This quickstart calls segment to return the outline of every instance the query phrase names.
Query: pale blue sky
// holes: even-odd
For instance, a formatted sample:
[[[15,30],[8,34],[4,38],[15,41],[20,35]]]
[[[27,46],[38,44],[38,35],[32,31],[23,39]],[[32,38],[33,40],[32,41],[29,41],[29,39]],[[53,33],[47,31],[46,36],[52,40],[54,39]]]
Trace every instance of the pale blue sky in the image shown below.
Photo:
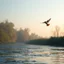
[[[0,21],[2,21],[6,19],[7,19],[15,24],[15,28],[21,28],[19,27],[26,28],[30,28],[31,33],[32,32],[36,32],[35,33],[41,36],[47,37],[51,35],[51,31],[52,32],[54,27],[57,25],[61,27],[63,27],[64,23],[64,0],[0,0]],[[48,27],[44,24],[42,24],[40,23],[50,18],[51,16],[52,20],[50,21],[51,25]]]

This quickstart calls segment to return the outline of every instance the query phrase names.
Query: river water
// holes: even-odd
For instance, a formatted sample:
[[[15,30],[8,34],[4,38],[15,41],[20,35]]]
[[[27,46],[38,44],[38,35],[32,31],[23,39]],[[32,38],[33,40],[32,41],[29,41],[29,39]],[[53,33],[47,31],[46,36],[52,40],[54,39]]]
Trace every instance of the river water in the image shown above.
[[[64,64],[64,47],[57,47],[47,46],[41,45],[43,46],[37,45],[30,45],[18,43],[13,43],[15,44],[0,44],[0,64]]]

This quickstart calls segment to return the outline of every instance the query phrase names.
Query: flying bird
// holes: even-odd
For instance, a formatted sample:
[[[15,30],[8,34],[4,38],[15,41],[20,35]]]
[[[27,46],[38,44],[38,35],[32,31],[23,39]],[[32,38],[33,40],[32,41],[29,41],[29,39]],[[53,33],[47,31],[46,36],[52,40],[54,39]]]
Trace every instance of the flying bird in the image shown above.
[[[50,25],[49,22],[51,19],[52,18],[48,19],[48,20],[41,23],[45,23],[48,27]]]

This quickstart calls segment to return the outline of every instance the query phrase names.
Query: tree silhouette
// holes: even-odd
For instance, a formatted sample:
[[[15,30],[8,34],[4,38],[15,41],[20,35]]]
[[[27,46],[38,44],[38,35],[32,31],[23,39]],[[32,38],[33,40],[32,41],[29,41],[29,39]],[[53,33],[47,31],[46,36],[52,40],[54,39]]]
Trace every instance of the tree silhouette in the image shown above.
[[[9,42],[15,42],[16,40],[16,33],[14,28],[14,24],[12,22],[8,22],[8,20],[4,21],[6,22],[1,22],[0,25],[0,36],[1,34],[0,38],[0,42],[3,42],[1,41],[6,42],[6,41]]]
[[[55,26],[55,30],[53,32],[53,36],[55,37],[59,37],[60,33],[60,27],[59,26]]]

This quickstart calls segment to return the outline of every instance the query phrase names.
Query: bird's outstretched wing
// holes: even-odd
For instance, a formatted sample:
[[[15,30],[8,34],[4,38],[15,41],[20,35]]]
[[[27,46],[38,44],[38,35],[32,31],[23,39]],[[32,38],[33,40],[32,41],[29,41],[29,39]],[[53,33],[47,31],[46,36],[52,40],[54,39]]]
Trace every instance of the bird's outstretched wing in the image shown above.
[[[48,23],[51,19],[51,18],[46,21]]]
[[[47,23],[51,20],[51,18],[49,19],[48,20],[43,22],[44,23],[48,24]]]

